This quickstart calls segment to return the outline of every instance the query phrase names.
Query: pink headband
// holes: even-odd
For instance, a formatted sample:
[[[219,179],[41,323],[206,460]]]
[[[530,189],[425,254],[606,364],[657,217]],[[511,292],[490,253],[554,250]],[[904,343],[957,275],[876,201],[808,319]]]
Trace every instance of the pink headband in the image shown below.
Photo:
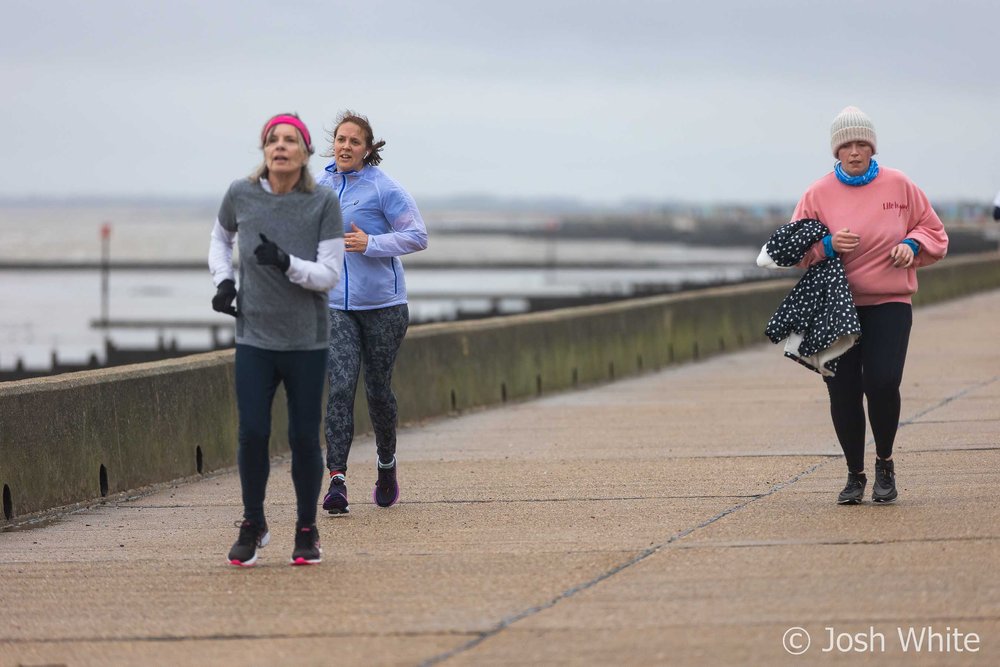
[[[270,119],[266,124],[262,132],[261,138],[262,146],[266,141],[267,135],[270,129],[276,125],[281,124],[289,124],[295,127],[299,131],[303,138],[310,153],[312,152],[311,137],[309,132],[305,125],[299,118],[289,115],[277,115]]]

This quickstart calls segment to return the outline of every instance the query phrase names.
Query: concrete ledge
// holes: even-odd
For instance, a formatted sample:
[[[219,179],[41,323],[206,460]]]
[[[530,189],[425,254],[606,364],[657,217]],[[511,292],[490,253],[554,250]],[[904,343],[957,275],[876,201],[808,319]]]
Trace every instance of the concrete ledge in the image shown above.
[[[949,258],[928,268],[918,271],[918,290],[913,300],[915,306],[926,305],[997,288],[1000,284],[1000,253],[993,252],[977,255],[971,255]]]
[[[3,489],[2,526],[20,516],[235,465],[237,422],[233,376],[233,352],[229,350],[158,362],[0,384],[0,483]],[[796,278],[517,316],[413,327],[402,345],[394,379],[402,422],[411,422],[471,408],[524,399],[585,384],[601,382],[762,343],[764,325]],[[931,303],[1000,287],[1000,254],[955,258],[921,271],[917,304]],[[287,451],[284,394],[276,396],[272,432],[272,455]],[[356,410],[356,432],[366,432],[370,426],[361,382]]]
[[[233,465],[236,439],[236,415],[230,350],[165,361],[0,384],[0,482],[4,483],[5,516],[29,513]]]

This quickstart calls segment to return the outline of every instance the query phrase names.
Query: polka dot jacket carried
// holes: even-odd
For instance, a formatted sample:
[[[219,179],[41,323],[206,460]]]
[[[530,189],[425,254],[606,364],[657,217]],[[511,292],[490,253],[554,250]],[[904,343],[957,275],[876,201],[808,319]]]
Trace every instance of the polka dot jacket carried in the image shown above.
[[[860,323],[841,259],[837,255],[812,265],[781,303],[767,325],[765,335],[774,343],[785,341],[784,355],[825,376],[835,376],[838,358],[856,343],[861,333]],[[800,261],[813,245],[829,234],[828,228],[819,220],[807,218],[790,222],[777,229],[762,249],[773,263],[783,267],[792,267]]]

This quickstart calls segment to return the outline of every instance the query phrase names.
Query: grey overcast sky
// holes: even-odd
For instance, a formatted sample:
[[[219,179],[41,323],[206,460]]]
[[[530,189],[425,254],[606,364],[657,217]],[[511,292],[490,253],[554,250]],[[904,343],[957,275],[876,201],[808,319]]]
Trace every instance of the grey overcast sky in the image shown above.
[[[599,203],[657,200],[765,202],[792,200],[834,165],[829,149],[829,122],[849,103],[865,109],[877,126],[880,163],[904,170],[932,197],[990,201],[1000,186],[1000,50],[997,46],[1000,5],[996,0],[746,0],[582,2],[578,0],[401,0],[266,2],[258,0],[3,0],[0,60],[5,156],[0,163],[0,196],[221,196],[229,182],[250,172],[259,161],[258,132],[268,115],[297,110],[312,131],[321,152],[337,111],[348,107],[369,115],[377,135],[388,140],[382,166],[419,198],[471,194],[517,197],[557,196]],[[326,162],[317,153],[310,165],[319,170]]]

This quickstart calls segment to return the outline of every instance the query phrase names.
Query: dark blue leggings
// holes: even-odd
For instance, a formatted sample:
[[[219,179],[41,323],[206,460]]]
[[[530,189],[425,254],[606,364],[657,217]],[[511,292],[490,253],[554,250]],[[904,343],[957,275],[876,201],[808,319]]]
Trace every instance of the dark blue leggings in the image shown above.
[[[265,521],[263,506],[270,467],[268,446],[271,428],[271,406],[279,383],[284,383],[287,398],[288,436],[292,459],[291,473],[297,501],[298,522],[305,524],[315,524],[317,504],[323,480],[323,462],[319,439],[327,350],[276,351],[238,344],[235,357],[235,376],[239,423],[238,459],[245,519],[255,522]]]
[[[838,363],[836,376],[825,378],[830,398],[832,420],[850,472],[864,471],[864,456],[866,429],[863,396],[868,400],[868,416],[875,441],[877,455],[883,459],[891,458],[901,410],[900,388],[912,321],[911,304],[895,302],[857,308],[861,326],[860,342],[842,356]]]

